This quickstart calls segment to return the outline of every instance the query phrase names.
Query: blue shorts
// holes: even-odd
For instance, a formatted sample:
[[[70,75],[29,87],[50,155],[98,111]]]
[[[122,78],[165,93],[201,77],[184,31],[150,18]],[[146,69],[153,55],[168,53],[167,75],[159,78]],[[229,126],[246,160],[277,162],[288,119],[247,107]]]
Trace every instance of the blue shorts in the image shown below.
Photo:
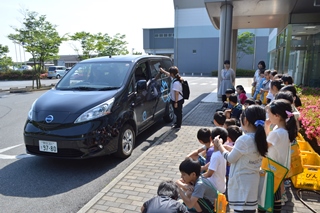
[[[203,157],[199,155],[198,158],[198,160],[201,166],[207,165],[206,164],[206,159]]]

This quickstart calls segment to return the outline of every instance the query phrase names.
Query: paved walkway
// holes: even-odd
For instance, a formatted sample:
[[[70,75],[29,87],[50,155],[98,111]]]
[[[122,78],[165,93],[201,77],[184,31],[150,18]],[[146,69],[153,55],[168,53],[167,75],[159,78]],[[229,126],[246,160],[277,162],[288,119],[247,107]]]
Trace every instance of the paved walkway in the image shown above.
[[[164,180],[175,180],[180,178],[179,166],[180,162],[184,160],[186,155],[191,151],[201,146],[197,141],[196,134],[199,128],[204,127],[212,128],[211,121],[215,110],[222,105],[216,101],[216,91],[214,91],[209,95],[195,108],[189,114],[184,117],[182,128],[178,131],[174,130],[169,131],[156,142],[116,178],[103,189],[78,212],[81,213],[98,213],[102,212],[119,213],[124,213],[139,212],[143,203],[156,195],[157,188],[160,182]],[[295,194],[296,189],[292,188],[287,188],[287,193],[289,200],[283,208],[283,213],[296,212],[302,213],[311,212],[300,202]],[[319,196],[309,193],[304,193],[302,198],[309,199],[307,203],[319,212],[320,212]],[[249,93],[251,78],[236,79],[236,84],[242,84]]]

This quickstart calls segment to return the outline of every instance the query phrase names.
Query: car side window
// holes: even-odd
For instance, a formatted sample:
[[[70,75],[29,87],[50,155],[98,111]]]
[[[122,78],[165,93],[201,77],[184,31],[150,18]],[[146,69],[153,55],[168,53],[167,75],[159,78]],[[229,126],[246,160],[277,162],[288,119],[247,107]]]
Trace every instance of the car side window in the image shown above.
[[[146,63],[143,63],[139,64],[137,68],[135,70],[135,76],[136,82],[140,80],[147,80],[149,79],[148,76],[147,66]]]
[[[134,84],[132,79],[129,85],[128,91],[128,95],[132,94],[134,91]]]
[[[164,60],[161,62],[161,66],[164,67],[162,68],[168,71],[171,66],[172,66],[172,62],[168,59]]]
[[[160,61],[150,61],[150,66],[151,78],[155,78],[159,72],[159,69]]]

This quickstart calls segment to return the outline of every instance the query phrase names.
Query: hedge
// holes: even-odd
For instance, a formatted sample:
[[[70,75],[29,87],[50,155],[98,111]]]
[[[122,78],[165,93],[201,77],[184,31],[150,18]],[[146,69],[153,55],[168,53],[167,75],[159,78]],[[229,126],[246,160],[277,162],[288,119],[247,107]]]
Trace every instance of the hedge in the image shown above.
[[[237,69],[236,72],[236,76],[239,77],[253,77],[255,72],[255,70],[238,69]],[[212,75],[213,77],[217,77],[218,75],[218,71],[216,70],[214,71],[212,71]]]
[[[35,71],[30,70],[26,70],[24,71],[12,71],[0,72],[0,80],[32,80],[33,78],[33,72]],[[45,72],[40,72],[43,73]]]

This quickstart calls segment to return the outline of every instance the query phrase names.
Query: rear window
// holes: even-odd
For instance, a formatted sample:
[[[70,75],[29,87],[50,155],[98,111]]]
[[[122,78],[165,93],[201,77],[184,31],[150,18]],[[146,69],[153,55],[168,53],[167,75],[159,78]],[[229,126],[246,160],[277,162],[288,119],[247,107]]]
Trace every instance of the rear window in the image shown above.
[[[56,67],[49,67],[49,71],[55,71],[56,69]]]

